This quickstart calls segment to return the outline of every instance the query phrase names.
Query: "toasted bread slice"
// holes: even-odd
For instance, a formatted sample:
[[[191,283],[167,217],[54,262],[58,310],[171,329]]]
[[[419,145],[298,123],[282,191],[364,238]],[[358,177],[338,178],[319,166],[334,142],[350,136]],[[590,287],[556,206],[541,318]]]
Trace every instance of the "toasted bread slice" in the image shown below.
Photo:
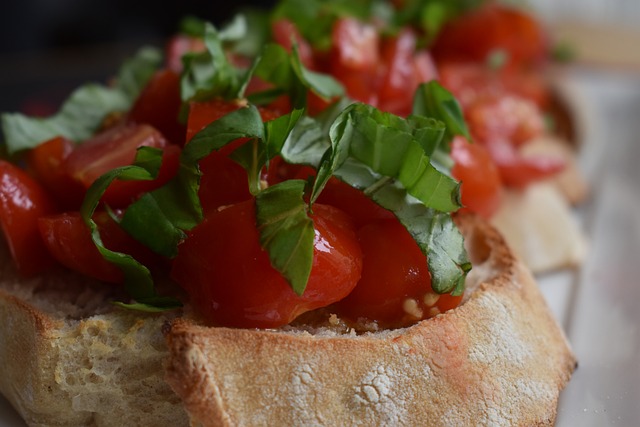
[[[166,333],[170,354],[167,380],[182,399],[194,425],[213,426],[300,425],[552,425],[555,419],[558,396],[577,364],[562,332],[551,315],[529,272],[507,247],[502,238],[492,227],[471,217],[462,217],[460,221],[474,265],[464,303],[460,307],[408,328],[359,334],[333,331],[330,327],[304,330],[245,330],[206,327],[184,319],[176,319]]]
[[[468,279],[464,304],[459,308],[404,329],[359,334],[315,326],[298,326],[268,331],[205,327],[185,318],[175,318],[182,313],[148,315],[117,309],[107,301],[118,297],[118,289],[62,272],[43,278],[28,280],[18,278],[5,250],[0,254],[2,277],[0,284],[0,390],[30,426],[116,426],[249,425],[547,425],[554,421],[559,390],[566,384],[576,363],[563,334],[547,308],[527,269],[514,257],[494,228],[471,217],[463,217],[460,221],[475,268]]]
[[[539,273],[578,266],[586,256],[588,246],[587,241],[565,197],[558,189],[556,182],[540,182],[529,186],[523,190],[508,190],[498,211],[491,219],[492,224],[504,235],[509,245],[514,251],[534,273]]]
[[[43,278],[25,280],[17,276],[4,245],[0,245],[0,390],[30,426],[188,426],[187,416],[178,398],[165,381],[163,365],[168,353],[161,331],[162,325],[174,315],[147,315],[116,309],[108,301],[119,296],[114,286],[90,282],[85,278],[62,271]]]

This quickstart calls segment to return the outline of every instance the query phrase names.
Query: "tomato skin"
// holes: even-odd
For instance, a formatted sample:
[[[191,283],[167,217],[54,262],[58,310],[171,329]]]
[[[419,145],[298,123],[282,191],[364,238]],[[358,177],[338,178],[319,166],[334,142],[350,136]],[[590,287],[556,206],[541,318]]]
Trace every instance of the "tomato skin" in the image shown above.
[[[460,211],[473,211],[488,219],[496,212],[500,205],[502,198],[502,185],[500,173],[489,152],[482,146],[478,144],[471,144],[461,137],[457,137],[452,141],[451,156],[455,162],[451,172],[454,178],[462,182],[461,189],[462,203],[465,207]]]
[[[508,56],[505,68],[510,69],[519,69],[535,65],[543,61],[548,56],[549,42],[544,30],[539,23],[531,16],[519,10],[501,5],[496,2],[487,2],[486,4],[448,22],[443,28],[433,46],[434,55],[439,60],[470,60],[474,62],[483,63],[492,52],[499,50],[505,51]]]
[[[335,177],[331,177],[326,184],[317,201],[318,203],[335,207],[349,215],[357,229],[370,222],[380,219],[395,219],[394,213],[382,207],[373,201],[361,191],[342,181]],[[293,175],[285,176],[284,179],[297,179],[308,180],[316,176],[316,170],[308,166],[290,165],[283,162],[283,169],[296,173]]]
[[[218,151],[214,151],[200,161],[199,165],[202,175],[200,183],[199,196],[205,213],[226,205],[234,204],[251,198],[248,186],[247,174],[244,168],[228,157],[236,148],[249,141],[245,138],[241,138],[230,143]],[[187,127],[187,141],[191,140],[195,134],[212,122],[246,105],[244,101],[228,101],[220,99],[214,99],[209,101],[191,103]],[[274,119],[280,115],[280,111],[267,108],[258,109],[264,122]]]
[[[27,170],[52,194],[57,205],[62,210],[78,210],[83,200],[85,190],[83,186],[69,176],[62,167],[63,162],[73,150],[75,145],[72,141],[62,137],[56,137],[40,144],[36,147],[28,151],[26,158]]]
[[[337,20],[332,31],[332,48],[330,56],[330,73],[342,83],[350,97],[359,101],[371,104],[377,104],[377,92],[374,87],[377,77],[377,69],[379,62],[379,37],[377,31],[373,26],[360,22],[355,19],[346,18]]]
[[[53,262],[46,249],[38,231],[37,221],[40,216],[51,214],[55,211],[55,205],[38,182],[18,167],[4,160],[0,160],[0,223],[14,262],[19,273],[26,277],[38,274],[48,269]]]
[[[127,206],[137,199],[144,193],[149,192],[162,186],[175,176],[180,166],[180,159],[181,149],[176,145],[171,144],[162,148],[162,162],[156,178],[152,180],[140,181],[126,181],[114,180],[107,189],[101,199],[104,202],[113,207],[123,207]]]
[[[177,156],[177,149],[167,149],[170,145],[164,137],[154,128],[145,124],[134,124],[130,123],[111,128],[76,146],[61,165],[65,172],[87,190],[95,180],[105,173],[117,167],[129,165],[134,162],[137,148],[144,146],[159,148],[164,150],[167,157],[163,165],[166,170],[158,179],[151,181],[137,181],[121,182],[115,181],[109,186],[102,199],[118,208],[131,202],[141,193],[160,186],[177,170],[177,162],[168,160]]]
[[[191,231],[189,236],[180,246],[172,268],[172,277],[186,289],[195,305],[208,322],[225,326],[269,328],[285,325],[304,312],[330,304],[346,296],[355,285],[360,276],[362,258],[359,246],[348,218],[337,209],[315,204],[313,218],[316,231],[313,266],[306,290],[301,297],[296,295],[284,279],[271,265],[266,252],[260,247],[258,232],[255,225],[255,201],[251,200],[212,213],[199,225]]]
[[[180,84],[180,77],[178,73],[168,69],[156,72],[139,96],[129,113],[128,118],[136,123],[149,124],[158,130],[171,142],[182,146],[185,142],[186,127],[178,121],[179,112],[181,107]]]
[[[498,138],[493,138],[484,142],[485,146],[491,154],[500,172],[501,178],[505,185],[516,188],[523,188],[532,183],[552,176],[562,171],[565,167],[565,161],[560,158],[542,156],[532,157],[524,157],[519,153],[517,148],[513,144],[506,140]]]
[[[544,119],[541,112],[534,103],[517,96],[507,95],[484,97],[476,100],[467,110],[465,115],[472,135],[481,142],[497,138],[509,141],[516,145],[520,145],[543,134],[545,128]]]
[[[377,322],[386,327],[399,327],[409,325],[459,305],[462,296],[454,297],[448,294],[438,295],[431,289],[431,279],[425,256],[408,232],[396,219],[374,221],[359,229],[358,237],[363,253],[363,266],[361,278],[353,291],[335,306],[338,315],[354,321],[362,317]]]
[[[416,34],[409,28],[403,30],[395,37],[385,40],[382,45],[381,66],[384,70],[379,90],[379,108],[397,115],[406,116],[410,114],[412,110],[414,94],[420,84],[438,78],[437,70],[430,54],[425,50],[416,50]]]
[[[79,212],[75,211],[55,215],[43,216],[38,219],[38,228],[48,250],[55,259],[63,265],[70,269],[99,280],[111,283],[122,283],[124,278],[122,271],[116,266],[105,260],[96,247],[91,238],[90,232]],[[101,211],[94,214],[93,219],[97,225],[104,245],[111,250],[129,254],[148,267],[153,267],[162,263],[160,258],[130,236],[105,212]]]

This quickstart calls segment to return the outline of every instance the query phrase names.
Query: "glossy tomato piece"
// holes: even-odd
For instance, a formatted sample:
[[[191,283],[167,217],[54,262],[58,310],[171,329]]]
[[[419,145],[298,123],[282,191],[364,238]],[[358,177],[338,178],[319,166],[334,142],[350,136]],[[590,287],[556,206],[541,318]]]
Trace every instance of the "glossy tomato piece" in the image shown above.
[[[255,222],[255,202],[251,200],[212,213],[190,233],[187,239],[181,244],[172,269],[172,277],[187,290],[193,302],[209,323],[238,327],[272,328],[287,324],[304,312],[328,305],[345,297],[354,287],[360,276],[362,261],[360,248],[348,217],[335,208],[319,205],[314,206],[315,243],[313,266],[306,290],[301,297],[296,295],[280,274],[271,266],[267,253],[261,248]]]
[[[500,96],[488,96],[479,98],[467,108],[465,115],[471,134],[480,141],[486,141],[490,139],[496,139],[507,140],[516,145],[520,145],[543,134],[545,127],[544,119],[542,113],[534,103],[520,97],[511,95],[504,95]]]
[[[69,154],[62,166],[67,174],[86,189],[90,187],[94,181],[105,173],[115,168],[132,164],[135,159],[136,151],[139,147],[146,146],[164,149],[163,166],[166,170],[159,178],[153,181],[136,181],[120,182],[116,181],[106,190],[103,200],[115,206],[123,206],[131,202],[141,193],[160,186],[177,170],[177,162],[178,148],[170,148],[168,141],[154,128],[145,124],[134,124],[130,123],[111,128],[80,144]]]
[[[185,125],[181,124],[178,119],[179,113],[181,107],[180,82],[180,77],[178,73],[168,69],[157,71],[141,93],[129,113],[128,118],[136,123],[145,124],[149,124],[158,130],[171,142],[182,146],[185,142],[186,130]]]
[[[38,219],[38,228],[48,250],[55,259],[63,265],[70,269],[90,277],[110,283],[123,283],[123,273],[119,268],[104,259],[92,241],[89,229],[78,212],[68,212],[60,214],[42,217]],[[96,212],[93,218],[97,225],[104,245],[112,250],[129,254],[150,268],[160,264],[160,258],[130,236],[105,212]]]
[[[343,84],[348,95],[355,100],[371,104],[377,104],[377,93],[375,89],[377,82],[377,68],[380,60],[379,55],[379,46],[380,42],[377,30],[372,25],[366,24],[352,18],[344,18],[336,21],[332,31],[332,47],[330,57],[330,73]]]
[[[471,10],[467,13],[448,22],[440,32],[432,48],[433,53],[438,60],[454,60],[471,61],[479,63],[484,63],[493,52],[502,51],[507,54],[505,68],[512,69],[519,69],[537,64],[547,59],[549,46],[548,38],[541,24],[532,16],[519,9],[490,1],[479,7]]]
[[[331,177],[316,202],[336,207],[350,216],[356,228],[357,229],[370,222],[381,219],[394,219],[395,217],[392,212],[382,207],[373,201],[361,191],[342,181],[335,177]],[[281,166],[290,173],[295,170],[295,175],[286,176],[285,179],[301,179],[306,181],[315,177],[316,173],[315,169],[307,166],[289,165],[285,164]]]
[[[199,162],[199,166],[202,173],[200,184],[199,195],[203,208],[205,212],[217,209],[221,206],[233,204],[249,199],[251,195],[249,191],[247,174],[245,169],[227,156],[247,141],[244,137],[227,145],[218,151],[213,152]],[[188,141],[197,133],[212,122],[246,105],[245,101],[228,101],[220,99],[214,99],[209,101],[191,103],[187,129],[187,137]],[[260,108],[261,118],[266,122],[279,116],[280,112],[267,108]]]
[[[437,70],[429,53],[425,50],[416,50],[416,34],[408,28],[403,30],[396,36],[385,40],[382,45],[381,65],[382,75],[379,90],[379,109],[403,116],[409,115],[412,109],[414,94],[419,84],[438,78]]]
[[[408,232],[396,219],[375,221],[361,228],[357,233],[363,253],[363,266],[361,279],[351,293],[336,305],[337,312],[340,316],[356,321],[360,318],[376,321],[386,327],[398,327],[410,325],[419,320],[428,318],[459,305],[462,296],[455,297],[448,294],[438,295],[431,289],[431,277],[428,270],[426,258]]]
[[[497,138],[492,138],[482,143],[488,149],[498,168],[503,183],[508,186],[522,189],[533,182],[552,177],[563,170],[566,165],[565,160],[559,157],[540,156],[532,157],[525,157],[521,155],[517,147],[508,141]]]
[[[73,150],[75,145],[72,141],[62,137],[56,137],[48,141],[42,143],[28,151],[26,158],[27,170],[51,193],[56,204],[61,210],[78,210],[84,197],[85,188],[67,174],[62,165],[65,160]]]
[[[289,52],[291,52],[295,43],[297,47],[301,62],[309,69],[315,69],[315,64],[313,51],[310,44],[306,41],[294,23],[286,19],[278,19],[272,23],[272,33],[274,41],[283,47]]]
[[[16,166],[0,159],[0,224],[13,259],[19,273],[25,276],[32,276],[47,270],[52,264],[52,260],[45,247],[38,230],[37,221],[39,217],[55,212],[54,204],[40,184],[25,172]]]
[[[455,163],[451,171],[453,177],[461,182],[461,196],[464,207],[461,211],[472,211],[488,219],[496,212],[500,205],[502,197],[502,184],[499,170],[489,152],[482,145],[468,143],[463,137],[457,137],[452,141],[451,156]]]

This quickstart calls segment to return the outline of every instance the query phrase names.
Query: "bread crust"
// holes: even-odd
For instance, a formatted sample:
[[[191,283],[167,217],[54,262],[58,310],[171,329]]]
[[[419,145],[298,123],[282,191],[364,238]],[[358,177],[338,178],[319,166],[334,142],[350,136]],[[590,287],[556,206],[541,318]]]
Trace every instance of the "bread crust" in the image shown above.
[[[322,332],[255,330],[206,327],[185,319],[176,319],[165,332],[170,354],[166,380],[182,399],[194,425],[210,426],[297,425],[418,425],[431,426],[522,425],[554,425],[559,392],[566,384],[577,363],[563,333],[550,313],[530,273],[506,246],[501,236],[489,225],[466,215],[458,219],[475,267],[468,280],[469,291],[460,307],[408,328],[365,334],[338,334],[327,331]]]
[[[43,278],[25,280],[17,276],[4,246],[0,245],[0,325],[0,390],[29,426],[187,426],[188,419],[179,399],[164,380],[163,364],[168,353],[160,330],[170,316],[146,316],[114,309],[109,302],[113,288],[89,282],[84,278],[62,272]]]

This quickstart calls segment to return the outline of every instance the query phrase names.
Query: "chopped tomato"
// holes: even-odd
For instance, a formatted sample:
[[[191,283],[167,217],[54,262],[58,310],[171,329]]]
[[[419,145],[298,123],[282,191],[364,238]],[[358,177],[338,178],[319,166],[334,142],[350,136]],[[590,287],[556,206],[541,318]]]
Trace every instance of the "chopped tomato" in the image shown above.
[[[438,63],[441,83],[454,94],[464,109],[471,105],[478,99],[496,96],[515,95],[531,101],[541,109],[546,109],[549,104],[550,95],[548,85],[539,73],[524,70],[516,73],[492,69],[485,64],[466,62],[449,62]]]
[[[373,26],[353,19],[344,18],[338,20],[334,26],[332,34],[333,45],[330,57],[329,72],[343,84],[348,95],[356,100],[373,105],[385,111],[405,116],[411,113],[414,93],[419,84],[437,78],[437,71],[429,53],[425,50],[416,50],[416,34],[411,29],[404,29],[396,36],[381,40],[377,29]]]
[[[379,91],[379,109],[406,117],[411,112],[413,96],[415,91],[419,84],[413,57],[416,47],[416,36],[410,29],[404,29],[396,37],[385,40],[382,46],[382,59],[385,70]]]
[[[503,182],[508,186],[519,188],[523,188],[533,182],[548,178],[558,173],[564,169],[565,165],[565,161],[561,158],[541,156],[533,157],[524,157],[518,152],[518,148],[506,140],[497,138],[487,140],[484,143],[498,167]]]
[[[268,255],[260,245],[258,232],[255,223],[255,202],[251,200],[212,213],[199,225],[189,233],[188,238],[181,244],[172,269],[172,277],[188,291],[192,301],[209,322],[226,326],[267,328],[280,326],[288,323],[304,312],[328,305],[345,297],[354,287],[360,276],[362,259],[358,243],[347,216],[335,208],[319,205],[314,206],[313,218],[315,231],[314,261],[307,287],[302,296],[296,295],[282,276],[271,266]]]
[[[0,160],[0,224],[13,259],[19,273],[25,276],[32,276],[43,272],[52,265],[52,260],[46,249],[38,231],[37,221],[40,216],[51,214],[55,211],[54,204],[39,183],[21,169],[6,161]]]
[[[338,303],[336,309],[339,315],[355,321],[360,318],[377,321],[384,326],[398,327],[412,324],[419,320],[428,318],[457,306],[461,301],[462,296],[440,295],[435,293],[431,287],[431,277],[428,269],[426,257],[408,232],[396,219],[376,221],[362,227],[357,233],[363,253],[363,266],[361,278],[353,291],[344,299]]]
[[[316,202],[326,205],[333,206],[348,214],[354,222],[356,229],[370,222],[380,219],[390,219],[395,218],[393,213],[377,204],[368,197],[361,191],[342,181],[332,176],[328,181]],[[295,165],[288,165],[285,163],[281,165],[290,175],[284,177],[284,179],[289,179],[293,178],[298,179],[307,180],[316,175],[315,169],[308,167],[302,167]],[[295,171],[294,175],[291,174]]]
[[[67,174],[62,167],[63,162],[73,150],[75,145],[72,141],[62,137],[57,137],[40,144],[36,147],[28,151],[26,158],[27,168],[30,173],[51,193],[58,207],[64,210],[78,210],[84,197],[85,188]]]
[[[51,255],[63,265],[70,269],[105,282],[116,283],[121,283],[124,277],[122,271],[115,265],[105,260],[92,241],[89,229],[78,212],[68,212],[63,214],[41,217],[38,221],[39,231]],[[129,254],[147,266],[152,266],[158,263],[158,257],[130,236],[105,212],[97,212],[93,218],[97,225],[104,245],[109,249]]]
[[[349,96],[356,100],[371,104],[377,104],[377,94],[374,89],[374,85],[377,78],[377,67],[379,63],[379,38],[377,30],[371,25],[363,23],[355,19],[346,18],[337,20],[332,31],[332,45],[330,65],[330,73],[343,84]]]
[[[103,132],[79,145],[69,154],[62,166],[66,173],[86,189],[98,178],[105,173],[117,167],[129,165],[134,162],[137,148],[144,146],[159,148],[164,150],[163,161],[164,170],[156,180],[150,181],[115,181],[107,190],[103,196],[103,200],[115,206],[123,206],[129,203],[141,193],[160,186],[168,180],[177,169],[179,149],[177,146],[171,146],[163,136],[155,129],[148,125],[127,124],[115,127]]]
[[[479,98],[469,106],[465,113],[471,134],[480,141],[486,141],[490,139],[496,139],[507,140],[516,145],[520,145],[539,136],[544,132],[545,126],[543,115],[535,104],[521,97],[509,95]]]
[[[520,69],[535,65],[543,61],[548,56],[548,40],[545,32],[541,25],[531,16],[521,10],[494,2],[487,2],[482,6],[474,9],[463,15],[448,22],[440,32],[432,48],[434,55],[439,61],[446,60],[471,61],[479,63],[485,62],[492,53],[501,51],[507,54],[505,68],[512,69]]]
[[[217,152],[213,152],[199,162],[199,166],[202,173],[199,192],[200,199],[205,212],[216,209],[222,206],[237,203],[249,199],[251,195],[248,188],[247,173],[242,167],[227,156],[248,140],[241,138],[227,145]],[[214,121],[244,106],[244,102],[238,101],[226,101],[219,98],[204,102],[191,102],[187,128],[187,141],[209,124]],[[263,121],[272,120],[278,116],[280,112],[261,107],[260,111]]]
[[[147,84],[139,96],[128,115],[129,119],[137,123],[144,124],[148,124],[159,130],[170,142],[180,145],[184,145],[186,131],[185,126],[179,122],[178,117],[181,105],[180,86],[180,80],[179,73],[166,69],[157,72]]]
[[[490,154],[482,145],[469,143],[461,137],[455,137],[452,143],[451,156],[456,163],[451,170],[452,176],[461,182],[461,196],[464,207],[461,211],[469,210],[477,213],[487,219],[493,215],[500,205],[502,197],[502,185],[499,171]]]

